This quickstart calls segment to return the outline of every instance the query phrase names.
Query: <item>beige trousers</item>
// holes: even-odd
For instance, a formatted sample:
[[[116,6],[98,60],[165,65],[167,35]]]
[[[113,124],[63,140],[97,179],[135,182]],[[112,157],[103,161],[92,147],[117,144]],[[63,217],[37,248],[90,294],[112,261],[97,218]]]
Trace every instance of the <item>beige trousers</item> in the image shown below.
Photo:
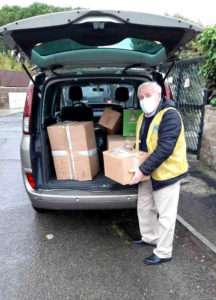
[[[138,199],[137,210],[139,222],[140,231],[143,241],[150,243],[157,245],[152,252],[161,258],[168,258],[172,256],[172,248],[174,235],[178,204],[180,188],[180,181],[156,191],[152,191],[152,185],[151,180],[140,182],[138,189]]]

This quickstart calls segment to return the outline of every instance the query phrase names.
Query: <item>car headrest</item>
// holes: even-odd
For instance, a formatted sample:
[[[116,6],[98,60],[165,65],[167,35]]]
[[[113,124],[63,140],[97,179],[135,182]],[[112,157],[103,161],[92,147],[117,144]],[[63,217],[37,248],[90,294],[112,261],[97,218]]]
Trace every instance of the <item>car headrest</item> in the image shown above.
[[[129,100],[129,93],[128,88],[124,87],[120,87],[116,89],[115,94],[115,100],[121,102],[125,102]]]
[[[69,99],[72,101],[81,101],[83,99],[82,88],[79,86],[71,86],[69,90]]]

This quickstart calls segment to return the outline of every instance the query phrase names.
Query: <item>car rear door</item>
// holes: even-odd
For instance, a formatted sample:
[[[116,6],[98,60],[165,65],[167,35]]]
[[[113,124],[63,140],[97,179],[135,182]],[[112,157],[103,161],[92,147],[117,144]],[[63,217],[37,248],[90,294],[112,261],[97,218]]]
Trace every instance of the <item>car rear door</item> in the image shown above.
[[[180,49],[202,31],[202,28],[190,23],[181,20],[163,16],[141,13],[122,11],[101,11],[71,10],[73,11],[61,12],[38,16],[18,21],[4,26],[0,28],[0,34],[2,38],[11,50],[13,50],[22,57],[27,58],[34,64],[38,65],[41,69],[49,69],[59,65],[64,66],[71,64],[76,67],[81,66],[126,66],[133,63],[140,63],[148,65],[155,66],[163,62],[172,60],[178,53]]]

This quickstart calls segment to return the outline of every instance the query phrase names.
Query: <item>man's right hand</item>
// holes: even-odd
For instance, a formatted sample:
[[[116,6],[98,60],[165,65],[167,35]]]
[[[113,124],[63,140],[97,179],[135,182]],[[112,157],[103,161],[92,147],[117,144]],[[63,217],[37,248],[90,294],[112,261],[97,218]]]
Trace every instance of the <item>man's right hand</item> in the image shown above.
[[[134,175],[129,184],[130,185],[137,184],[142,181],[149,179],[149,176],[146,176],[141,172],[139,168],[137,168],[133,170],[129,170],[130,173],[134,173]]]

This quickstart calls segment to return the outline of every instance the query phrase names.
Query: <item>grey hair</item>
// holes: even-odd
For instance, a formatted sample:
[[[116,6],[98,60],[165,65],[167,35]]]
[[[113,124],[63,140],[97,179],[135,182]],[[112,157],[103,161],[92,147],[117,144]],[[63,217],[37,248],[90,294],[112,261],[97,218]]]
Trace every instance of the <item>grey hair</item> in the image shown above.
[[[139,97],[139,93],[142,87],[146,86],[150,86],[154,87],[155,91],[161,94],[162,90],[160,85],[156,82],[154,82],[148,81],[150,82],[145,82],[139,85],[137,92],[137,97]]]

